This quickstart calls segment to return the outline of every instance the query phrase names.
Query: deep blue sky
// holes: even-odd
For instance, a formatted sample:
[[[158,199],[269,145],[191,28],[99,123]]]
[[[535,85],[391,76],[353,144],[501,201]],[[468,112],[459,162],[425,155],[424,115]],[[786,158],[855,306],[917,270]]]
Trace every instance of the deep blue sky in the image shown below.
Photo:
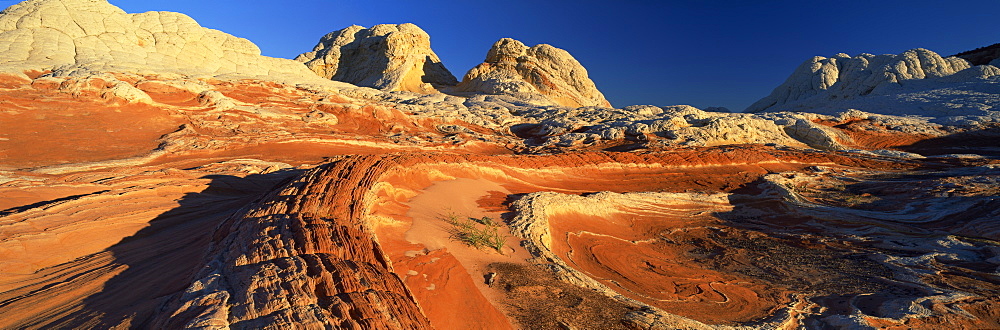
[[[465,72],[483,60],[489,47],[501,37],[512,37],[530,45],[545,43],[567,50],[585,66],[598,87],[616,107],[637,104],[669,105],[688,104],[698,107],[724,106],[738,112],[767,94],[804,61],[814,56],[831,56],[837,53],[900,53],[908,49],[922,47],[947,55],[1000,42],[1000,0],[966,1],[772,1],[766,0],[744,1],[593,1],[587,0],[565,1],[432,1],[395,0],[377,1],[304,0],[293,1],[225,0],[109,0],[129,13],[157,10],[183,12],[206,26],[251,40],[261,48],[264,55],[289,58],[312,49],[322,35],[355,24],[368,27],[383,23],[416,23],[431,35],[432,47],[459,80]]]

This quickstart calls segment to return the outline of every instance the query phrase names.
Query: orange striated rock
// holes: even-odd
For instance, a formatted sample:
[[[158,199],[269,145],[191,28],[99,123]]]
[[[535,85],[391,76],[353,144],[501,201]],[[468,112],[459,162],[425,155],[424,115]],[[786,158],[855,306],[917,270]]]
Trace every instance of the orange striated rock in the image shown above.
[[[567,194],[666,192],[693,194],[729,194],[730,204],[705,208],[684,205],[685,217],[656,203],[611,207],[597,213],[565,209],[546,216],[552,253],[578,274],[551,273],[571,285],[603,294],[632,326],[762,325],[767,324],[831,325],[851,310],[836,306],[871,296],[865,324],[900,325],[958,321],[959,312],[943,309],[909,320],[875,311],[901,298],[898,285],[863,286],[850,279],[855,275],[876,282],[893,276],[879,264],[851,261],[821,280],[837,284],[825,286],[807,280],[816,264],[800,264],[800,259],[835,260],[849,251],[883,251],[835,237],[815,242],[794,235],[850,235],[869,216],[842,208],[871,204],[891,213],[893,203],[870,204],[876,197],[897,196],[929,201],[927,194],[955,193],[940,189],[889,191],[844,184],[835,174],[864,181],[916,171],[963,171],[964,166],[989,166],[989,161],[918,160],[752,144],[692,148],[649,143],[639,152],[600,152],[599,146],[550,147],[557,155],[524,155],[524,140],[487,126],[422,116],[413,109],[363,98],[264,81],[193,79],[117,74],[83,77],[44,77],[33,73],[30,80],[12,75],[0,93],[6,99],[0,117],[16,129],[0,132],[3,156],[0,189],[0,249],[8,274],[0,278],[1,327],[217,326],[279,328],[295,325],[421,328],[527,327],[560,324],[577,326],[590,321],[540,313],[553,322],[532,322],[523,311],[593,313],[593,304],[519,307],[530,294],[559,296],[550,305],[574,301],[575,294],[550,284],[489,287],[482,277],[498,264],[551,265],[535,250],[522,247],[517,229],[509,232],[504,254],[473,249],[451,240],[440,218],[411,215],[417,197],[440,193],[442,203],[473,216],[511,220],[508,205],[540,191]],[[953,180],[921,181],[921,187],[967,186],[966,213],[902,227],[901,232],[934,230],[991,240],[997,231],[980,204],[992,192],[982,174],[954,174]],[[900,133],[892,142],[878,135],[891,131],[856,122],[819,122],[845,133],[854,147],[906,149],[925,138],[947,146],[942,138]],[[919,287],[992,287],[992,282],[970,284],[968,275],[930,279]],[[968,303],[969,309],[995,306],[988,291],[975,292],[969,301],[922,296],[936,304]],[[793,175],[786,196],[812,208],[773,199],[783,176]],[[805,212],[826,207],[856,218],[842,219]],[[991,313],[976,313],[968,324],[993,323]],[[331,162],[300,176],[291,167],[307,169],[324,160]],[[856,274],[852,267],[878,269],[880,274]],[[452,192],[430,192],[441,185],[456,187]],[[789,256],[762,263],[771,253]],[[139,283],[162,283],[136,291]],[[189,231],[199,232],[179,240],[174,237]],[[782,273],[780,280],[758,270]]]
[[[472,310],[506,312],[490,291],[476,286],[477,278],[450,250],[430,250],[408,257],[407,252],[422,249],[405,240],[405,227],[392,229],[406,219],[386,220],[405,213],[405,202],[435,182],[464,178],[499,183],[508,194],[491,187],[469,201],[473,208],[497,209],[511,194],[544,191],[567,193],[610,191],[732,192],[752,186],[768,173],[801,170],[812,165],[846,169],[860,168],[890,172],[913,170],[926,164],[842,154],[780,149],[751,145],[709,148],[689,148],[647,153],[582,153],[541,156],[511,155],[467,155],[432,153],[350,155],[298,177],[219,224],[201,263],[186,270],[194,280],[174,295],[161,313],[145,308],[128,322],[143,322],[143,314],[159,326],[226,324],[241,327],[280,327],[295,324],[360,325],[391,324],[402,327],[462,327],[443,306],[460,300]],[[654,243],[620,245],[627,241],[642,241],[678,227],[734,226],[707,216],[696,222],[686,218],[664,217],[649,207],[630,211],[642,220],[627,226],[606,224],[632,220],[621,215],[592,217],[570,212],[549,219],[553,232],[570,233],[564,245],[554,245],[557,254],[566,255],[571,251],[588,251],[568,258],[580,271],[611,281],[633,299],[692,319],[713,324],[737,324],[765,319],[791,302],[797,289],[756,277],[746,277],[725,267],[703,265],[685,242],[692,240],[710,240],[725,247],[727,243],[709,230],[685,230],[672,239],[677,245]],[[495,313],[467,319],[496,324],[508,323]],[[20,299],[7,299],[8,310],[31,314]],[[650,271],[675,280],[644,282],[650,276],[631,276]],[[429,291],[427,280],[444,284]],[[92,295],[84,291],[76,296]]]
[[[169,295],[183,288],[205,252],[213,228],[231,212],[240,208],[295,172],[255,175],[224,168],[203,170],[167,170],[121,169],[105,172],[97,171],[52,177],[40,182],[12,181],[1,185],[0,196],[20,196],[21,207],[5,208],[0,214],[0,253],[3,257],[0,290],[0,326],[7,328],[34,327],[107,327],[115,325],[141,324],[150,318]]]
[[[302,283],[314,283],[320,279],[309,280],[311,274],[302,274],[301,266],[295,263],[276,264],[276,260],[304,258],[316,254],[316,258],[357,262],[374,267],[369,283],[401,283],[397,273],[391,273],[386,253],[375,240],[368,214],[374,210],[367,208],[380,203],[366,196],[373,187],[381,185],[383,177],[390,178],[389,184],[405,177],[402,187],[417,187],[434,182],[436,178],[420,179],[414,175],[420,173],[447,173],[451,176],[482,177],[484,168],[495,168],[510,172],[514,189],[528,185],[563,190],[585,188],[602,182],[592,175],[606,172],[611,178],[635,173],[640,176],[635,182],[659,176],[680,164],[665,165],[665,160],[687,159],[687,163],[709,166],[730,165],[739,154],[739,148],[731,155],[705,150],[702,158],[685,158],[683,153],[626,154],[604,153],[551,156],[520,157],[413,154],[394,156],[377,155],[349,157],[311,172],[272,195],[267,202],[252,209],[243,216],[229,220],[219,231],[229,235],[218,239],[213,258],[224,263],[213,267],[213,272],[199,275],[204,282],[216,275],[225,278],[248,278],[237,283],[230,282],[223,296],[244,297],[248,293],[262,290],[256,286],[268,287],[273,296],[266,301],[281,300],[281,304],[250,312],[246,306],[260,304],[240,297],[230,310],[230,323],[251,325],[283,324],[283,319],[303,319],[302,311],[317,307],[327,310],[338,309],[337,301],[325,306],[320,296],[311,290],[275,291],[278,284],[258,283],[248,279],[262,276],[265,268],[285,278],[303,276]],[[576,168],[587,168],[588,180],[553,180],[531,175],[537,170],[548,168],[561,168],[566,161],[572,161]],[[402,286],[377,286],[369,289],[389,294],[395,308],[416,310],[416,302]],[[746,164],[788,161],[798,158],[813,158],[804,154],[777,152],[773,155],[740,159]],[[205,317],[206,311],[194,312],[191,307],[183,307],[172,315],[171,322],[190,322]],[[316,318],[306,320],[320,324],[336,324],[340,322],[358,322],[332,312],[333,320]],[[669,175],[667,180],[651,182],[649,186],[619,187],[628,190],[670,186]],[[849,157],[831,158],[825,156],[816,161],[853,163],[864,160]],[[252,265],[250,274],[233,275],[227,270]],[[181,306],[196,304],[201,295],[174,303]],[[441,303],[457,299],[446,296],[429,299],[423,302]],[[338,287],[340,279],[333,276],[331,285]],[[342,291],[329,293],[334,296],[348,294]],[[563,169],[564,173],[572,175],[574,169]],[[612,167],[605,167],[601,164],[620,164]],[[880,163],[884,166],[898,166],[890,163]],[[278,318],[264,315],[283,315]],[[205,286],[197,281],[196,287]]]
[[[661,212],[646,214],[625,211],[608,218],[572,213],[549,217],[552,233],[564,233],[565,239],[553,240],[553,252],[563,257],[575,268],[615,289],[624,295],[662,309],[667,312],[687,317],[710,324],[733,324],[749,322],[768,317],[783,305],[790,302],[790,292],[735,274],[729,274],[706,268],[697,262],[697,256],[688,245],[672,243],[679,241],[705,240],[711,231],[703,228],[722,225],[718,221],[690,216],[687,212],[675,215],[672,204],[668,213],[677,217],[664,218]],[[698,207],[693,204],[680,209],[692,208],[693,213],[707,213],[711,208]],[[665,241],[656,239],[665,236]]]
[[[272,193],[256,206],[226,221],[220,225],[203,269],[184,295],[176,296],[165,312],[152,323],[157,327],[200,326],[216,325],[261,328],[279,328],[296,324],[304,326],[421,328],[428,325],[404,284],[391,270],[384,253],[357,215],[366,186],[345,186],[338,183],[363,174],[352,170],[358,165],[341,162],[310,172]],[[357,201],[344,204],[333,202],[335,198]]]
[[[1000,236],[1000,161],[995,160],[997,128],[987,117],[938,119],[894,117],[846,109],[828,109],[830,114],[788,113],[747,114],[705,111],[689,106],[611,108],[580,65],[565,52],[546,45],[529,48],[511,39],[502,39],[458,87],[420,85],[411,64],[437,61],[429,49],[388,73],[355,64],[354,73],[399,80],[383,91],[320,79],[293,61],[261,58],[252,43],[200,28],[186,16],[161,12],[132,15],[160,30],[179,18],[182,32],[226,37],[229,54],[213,53],[206,63],[170,44],[124,42],[137,31],[120,11],[99,1],[33,0],[0,14],[29,43],[15,42],[13,50],[51,46],[52,29],[32,30],[30,24],[53,26],[75,21],[88,31],[60,37],[60,44],[75,44],[80,56],[63,58],[14,51],[0,54],[14,59],[0,75],[0,328],[178,328],[527,329],[934,328],[997,328],[1000,284],[996,277]],[[105,27],[91,15],[65,16],[64,7],[100,8],[122,27],[126,37],[94,44]],[[461,223],[496,235],[492,245],[475,247]],[[976,68],[946,79],[985,79],[992,69]],[[161,67],[160,57],[181,59],[177,67]],[[931,110],[971,105],[931,104]],[[405,32],[391,42],[407,45]]]
[[[937,136],[926,134],[914,134],[888,130],[884,127],[867,119],[859,119],[855,118],[840,122],[836,121],[831,121],[817,120],[817,124],[833,127],[846,134],[850,139],[850,141],[839,141],[845,145],[857,148],[869,150],[886,149],[898,149],[925,140],[934,138]]]
[[[884,250],[835,237],[825,243],[770,235],[844,235],[873,224],[849,208],[870,204],[878,212],[894,212],[886,195],[933,201],[927,194],[956,194],[936,187],[964,185],[962,205],[970,211],[901,227],[900,231],[940,231],[992,241],[998,231],[982,205],[993,206],[988,173],[959,174],[967,166],[990,166],[988,161],[915,160],[754,144],[688,147],[649,143],[639,152],[584,151],[624,145],[628,141],[550,148],[557,155],[524,155],[526,141],[494,127],[424,116],[418,110],[366,98],[266,81],[196,79],[130,74],[52,77],[34,71],[26,76],[6,76],[0,86],[0,125],[16,128],[0,132],[0,247],[2,327],[215,326],[281,328],[293,325],[422,328],[527,327],[558,324],[577,326],[591,321],[542,313],[545,323],[525,318],[525,310],[593,314],[594,304],[526,306],[525,295],[557,295],[546,303],[558,304],[582,297],[549,283],[488,287],[483,276],[501,264],[531,267],[551,264],[537,249],[521,247],[518,230],[508,231],[504,254],[472,249],[449,238],[445,222],[430,216],[413,216],[413,201],[444,184],[459,189],[434,197],[472,216],[510,220],[509,204],[541,191],[563,194],[666,192],[700,195],[729,194],[731,201],[721,206],[610,206],[598,213],[564,209],[546,216],[552,251],[574,273],[554,272],[566,284],[602,293],[632,326],[833,325],[850,312],[844,301],[855,301],[865,324],[889,327],[947,323],[988,324],[996,318],[986,311],[962,320],[956,310],[940,308],[918,317],[878,312],[906,298],[897,284],[862,285],[851,279],[854,275],[876,282],[893,277],[881,264],[851,261],[822,279],[836,284],[824,286],[804,278],[816,264],[798,262],[802,257],[831,262],[848,251]],[[869,120],[817,122],[845,134],[844,145],[861,148],[928,149],[920,143],[961,144],[935,135],[893,132]],[[961,299],[916,294],[935,306],[967,305],[969,310],[990,310],[993,282],[970,282],[970,275],[928,277],[920,288],[988,288]],[[913,181],[926,188],[895,191],[848,185],[816,168],[864,181],[916,171],[958,171],[949,180]],[[769,197],[747,203],[748,195],[772,196],[786,182],[794,205]],[[838,209],[849,221],[806,211],[826,208]],[[307,169],[324,160],[331,162],[300,176],[292,167]],[[790,255],[759,266],[770,253]],[[859,275],[853,268],[871,268],[883,273]],[[759,267],[783,274],[781,280],[761,273]],[[680,215],[669,207],[680,207],[693,215]]]
[[[4,100],[0,112],[0,126],[5,128],[0,134],[0,162],[2,166],[18,168],[65,163],[76,163],[129,157],[143,154],[157,147],[159,137],[175,130],[183,121],[174,113],[143,103],[119,105],[101,98],[98,91],[84,91],[77,95],[57,89],[64,82],[52,81],[26,85],[17,80],[16,88],[0,89],[0,100]]]

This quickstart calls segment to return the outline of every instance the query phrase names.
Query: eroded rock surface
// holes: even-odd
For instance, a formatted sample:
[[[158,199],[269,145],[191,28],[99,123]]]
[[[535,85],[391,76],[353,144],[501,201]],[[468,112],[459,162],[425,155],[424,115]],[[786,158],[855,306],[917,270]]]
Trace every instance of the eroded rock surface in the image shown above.
[[[801,64],[784,83],[776,88],[771,94],[747,108],[747,112],[778,111],[800,111],[828,113],[853,109],[882,114],[940,117],[939,121],[952,123],[995,122],[1000,118],[998,107],[1000,103],[1000,69],[991,65],[971,66],[968,61],[957,57],[944,58],[929,50],[917,48],[898,55],[879,55],[863,54],[852,57],[842,53],[830,58],[817,56]]]
[[[1,48],[0,117],[0,328],[497,328],[840,328],[1000,328],[997,190],[1000,128],[985,110],[969,116],[964,107],[985,108],[994,93],[990,66],[971,67],[918,50],[899,57],[839,57],[811,62],[807,73],[826,89],[800,90],[802,105],[836,93],[861,105],[876,99],[885,108],[855,110],[831,100],[823,114],[766,111],[752,114],[681,106],[633,106],[611,109],[569,55],[546,46],[527,47],[511,40],[499,42],[473,79],[499,93],[380,90],[325,80],[295,61],[278,61],[299,68],[286,72],[269,64],[244,40],[203,29],[184,15],[168,13],[126,14],[102,1],[26,1],[0,14],[7,48]],[[505,238],[500,249],[477,249],[454,238],[447,219],[487,215]],[[389,62],[406,64],[422,45],[422,35],[401,24],[354,32],[409,37],[411,48]],[[920,118],[880,114],[916,104],[928,109],[952,108],[967,115]],[[219,54],[203,58],[173,49],[204,46]],[[856,86],[867,74],[876,88],[868,95],[855,95]],[[398,68],[389,77],[405,83],[415,73]],[[61,44],[82,51],[63,58]],[[155,44],[141,44],[143,30],[149,32]],[[256,63],[260,69],[242,69],[238,63]],[[931,98],[952,91],[956,98]],[[222,62],[239,59],[235,69]]]
[[[529,47],[514,39],[505,38],[496,42],[489,51],[484,62],[471,69],[463,78],[461,83],[457,86],[456,91],[506,95],[512,95],[531,100],[539,95],[543,96],[554,104],[572,107],[588,106],[611,107],[609,103],[588,76],[586,69],[566,51],[546,44]]]
[[[46,69],[66,74],[85,74],[99,72],[171,73],[187,75],[202,75],[222,77],[268,77],[273,80],[290,79],[306,82],[313,76],[302,64],[290,60],[261,56],[259,48],[248,40],[203,27],[186,15],[172,12],[153,12],[129,14],[103,0],[29,0],[14,5],[4,10],[0,18],[0,71],[19,74],[23,70]]]
[[[444,66],[430,47],[430,36],[416,25],[407,23],[398,25],[384,24],[374,26],[369,29],[357,25],[333,32],[323,37],[313,51],[301,54],[296,59],[321,76],[329,79],[346,82],[365,87],[370,87],[386,91],[406,91],[422,93],[433,93],[438,87],[455,85],[459,82]]]
[[[966,181],[969,177],[958,173],[995,175],[996,168],[952,168],[934,177],[906,172],[820,168],[769,175],[743,189],[725,193],[602,193],[585,196],[536,192],[514,202],[514,210],[521,210],[512,223],[516,230],[568,280],[605,293],[657,307],[650,312],[629,314],[628,321],[653,327],[679,328],[706,328],[735,321],[760,327],[929,326],[944,324],[973,327],[996,323],[994,313],[984,311],[982,306],[996,303],[991,289],[967,287],[956,292],[954,282],[975,281],[976,264],[986,262],[992,270],[993,247],[974,244],[977,239],[998,235],[991,219],[996,219],[994,188],[986,188],[994,178],[980,184]],[[961,195],[963,205],[941,208],[907,202],[933,200],[941,184],[933,182],[947,177],[950,182],[964,182],[971,187],[948,197]],[[932,255],[965,260],[973,255],[982,255],[959,275],[924,271],[944,265],[927,266]],[[946,305],[961,306],[963,315],[927,317],[929,309],[939,309]],[[964,234],[920,237],[902,233],[939,231]],[[890,187],[907,184],[906,193]]]

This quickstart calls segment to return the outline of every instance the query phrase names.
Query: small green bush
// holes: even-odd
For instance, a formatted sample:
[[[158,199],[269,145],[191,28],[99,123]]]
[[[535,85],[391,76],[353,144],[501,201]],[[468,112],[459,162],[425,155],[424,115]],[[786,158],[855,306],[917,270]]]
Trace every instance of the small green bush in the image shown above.
[[[463,242],[468,245],[478,248],[488,247],[493,249],[502,255],[505,244],[506,236],[499,232],[499,223],[488,217],[476,218],[469,217],[463,218],[453,214],[446,217],[446,221],[452,225],[451,235],[453,239]]]

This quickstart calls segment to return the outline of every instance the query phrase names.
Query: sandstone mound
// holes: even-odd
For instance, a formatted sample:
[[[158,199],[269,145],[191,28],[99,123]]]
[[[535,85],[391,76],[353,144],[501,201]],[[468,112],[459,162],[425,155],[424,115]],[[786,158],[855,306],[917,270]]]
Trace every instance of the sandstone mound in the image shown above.
[[[450,86],[457,84],[456,78],[444,66],[431,48],[429,35],[416,25],[407,23],[398,25],[386,24],[376,25],[369,29],[356,25],[330,33],[323,37],[312,51],[299,55],[296,60],[305,63],[307,67],[325,78],[388,91],[409,91],[421,93],[434,92],[433,85]]]
[[[863,54],[853,57],[841,53],[831,58],[815,57],[800,65],[788,79],[768,96],[751,105],[746,112],[804,111],[822,113],[831,113],[852,109],[876,113],[898,115],[918,115],[936,117],[948,117],[973,116],[970,121],[979,122],[1000,120],[1000,69],[993,66],[972,66],[961,58],[951,57],[945,58],[927,49],[913,49],[898,55],[879,55]]]
[[[485,62],[476,66],[467,73],[456,89],[461,92],[473,92],[491,94],[526,96],[536,94],[544,95],[556,104],[573,107],[584,106],[611,107],[609,103],[588,76],[586,69],[566,51],[546,44],[537,45],[529,48],[517,40],[505,38],[495,43],[488,52]]]
[[[183,14],[170,12],[149,12],[138,14],[129,14],[103,0],[30,0],[8,7],[0,15],[0,71],[18,74],[25,70],[52,70],[62,74],[85,74],[95,72],[173,73],[188,75],[204,75],[220,77],[268,77],[272,79],[292,79],[306,81],[316,76],[299,63],[289,60],[261,56],[259,48],[250,41],[215,30],[202,27],[191,18]]]

